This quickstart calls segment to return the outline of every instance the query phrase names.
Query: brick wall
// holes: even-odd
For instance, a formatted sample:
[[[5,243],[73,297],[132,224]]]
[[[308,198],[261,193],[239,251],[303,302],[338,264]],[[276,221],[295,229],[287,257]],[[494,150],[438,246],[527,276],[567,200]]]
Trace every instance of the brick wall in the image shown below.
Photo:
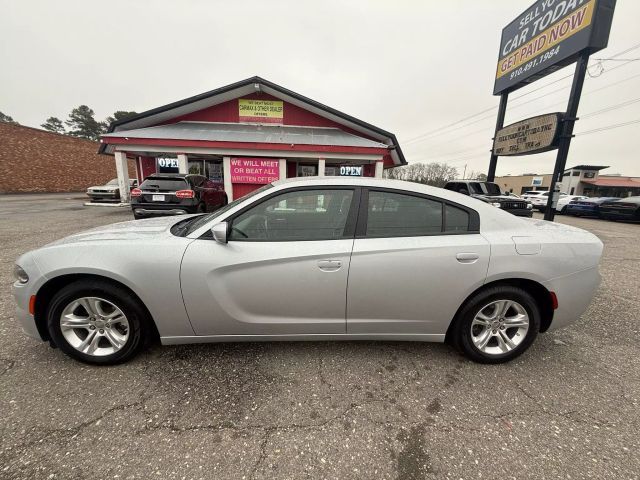
[[[99,144],[93,141],[57,134],[34,128],[0,122],[0,193],[55,192],[64,192],[85,191],[88,186],[102,184],[117,176],[113,156],[97,154]],[[131,178],[136,178],[134,161],[129,159],[129,174]]]

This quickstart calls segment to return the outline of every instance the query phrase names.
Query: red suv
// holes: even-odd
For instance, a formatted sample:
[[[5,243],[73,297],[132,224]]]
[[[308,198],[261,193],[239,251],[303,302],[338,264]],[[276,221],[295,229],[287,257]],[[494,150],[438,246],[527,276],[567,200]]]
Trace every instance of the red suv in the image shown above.
[[[139,187],[131,190],[131,204],[135,220],[154,216],[177,215],[191,213],[203,213],[213,211],[227,204],[227,197],[222,184],[213,182],[202,175],[178,174],[153,174],[145,179]]]

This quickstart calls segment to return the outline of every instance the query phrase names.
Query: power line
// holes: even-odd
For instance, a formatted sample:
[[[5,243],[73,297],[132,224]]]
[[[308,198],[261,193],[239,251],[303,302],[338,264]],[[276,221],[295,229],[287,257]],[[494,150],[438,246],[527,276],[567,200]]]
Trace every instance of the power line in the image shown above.
[[[631,76],[584,93],[583,96],[598,92],[612,87],[633,79],[640,77],[640,74],[636,74]],[[517,105],[511,107],[512,110],[531,103],[543,97],[546,97],[559,92],[568,88],[570,88],[567,86],[545,93],[544,95],[535,97]],[[459,127],[461,129],[466,128],[470,126],[481,122],[490,118],[494,118],[493,114],[476,120]],[[546,110],[550,107],[563,104],[565,100],[557,102],[535,112]],[[457,130],[453,130],[449,132],[442,132],[439,134],[434,136],[433,138],[437,138],[441,136],[450,134],[455,132]],[[628,64],[625,63],[610,69],[609,72]],[[403,145],[411,144],[417,142],[404,142]],[[435,145],[440,145],[449,142],[443,142]]]
[[[473,148],[464,150],[449,154],[441,155],[432,159],[435,161],[443,161],[446,163],[454,163],[480,157],[481,153],[475,153],[471,155],[464,155],[447,160],[446,157],[472,151],[475,152],[486,152],[491,150],[484,147],[475,147]],[[581,116],[581,118],[588,118],[612,111],[640,102],[640,97],[634,99],[628,100],[624,102],[597,110]],[[609,129],[610,128],[605,127],[591,130],[577,134],[575,135],[582,135],[590,133],[593,133]],[[616,128],[639,122],[633,121],[631,122],[623,123],[613,127]]]
[[[497,105],[483,110],[446,125],[442,126],[406,140],[403,144],[408,144],[432,135],[432,134],[440,132],[483,114],[497,109]],[[512,100],[513,101],[517,100],[533,93],[539,91],[573,76],[573,72],[542,86],[520,95]],[[600,63],[603,61],[613,61],[618,57],[633,50],[640,48],[640,42],[606,59],[600,59]],[[612,71],[638,59],[630,59],[618,66],[606,71]],[[485,118],[492,118],[490,117],[482,117]],[[478,121],[470,123],[473,124]],[[569,88],[568,86],[564,88]]]
[[[630,100],[595,111],[589,113],[581,116],[582,119],[587,118],[612,111],[640,102],[640,98],[637,98]]]
[[[640,123],[640,119],[630,121],[616,124],[609,125],[602,127],[594,129],[581,132],[574,134],[577,136],[581,136],[605,131],[619,128],[631,125]]]

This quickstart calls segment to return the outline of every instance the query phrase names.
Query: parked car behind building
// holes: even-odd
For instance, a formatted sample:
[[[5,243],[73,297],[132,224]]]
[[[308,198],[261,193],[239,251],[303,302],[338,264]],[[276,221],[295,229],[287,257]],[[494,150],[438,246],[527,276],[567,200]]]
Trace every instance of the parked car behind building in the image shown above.
[[[211,212],[228,203],[222,184],[216,183],[201,175],[177,174],[155,174],[146,178],[139,187],[131,191],[131,205],[135,219],[146,218],[153,216],[178,215],[182,214]]]
[[[104,185],[100,186],[92,186],[87,189],[87,194],[93,202],[119,201],[121,197],[117,178],[111,180]],[[137,179],[129,179],[129,185],[130,189],[136,188],[138,184]]]

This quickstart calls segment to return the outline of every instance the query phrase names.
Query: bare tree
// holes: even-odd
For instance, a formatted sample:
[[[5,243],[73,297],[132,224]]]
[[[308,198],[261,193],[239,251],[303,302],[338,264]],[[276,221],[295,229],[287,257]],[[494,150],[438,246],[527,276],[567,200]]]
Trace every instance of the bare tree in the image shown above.
[[[433,162],[431,163],[413,163],[407,166],[397,167],[385,171],[385,177],[391,179],[396,179],[425,184],[438,187],[443,187],[447,182],[456,178],[458,174],[457,169],[444,163]]]
[[[467,173],[466,179],[471,180],[486,181],[487,179],[487,175],[481,172],[471,170],[468,175]]]

